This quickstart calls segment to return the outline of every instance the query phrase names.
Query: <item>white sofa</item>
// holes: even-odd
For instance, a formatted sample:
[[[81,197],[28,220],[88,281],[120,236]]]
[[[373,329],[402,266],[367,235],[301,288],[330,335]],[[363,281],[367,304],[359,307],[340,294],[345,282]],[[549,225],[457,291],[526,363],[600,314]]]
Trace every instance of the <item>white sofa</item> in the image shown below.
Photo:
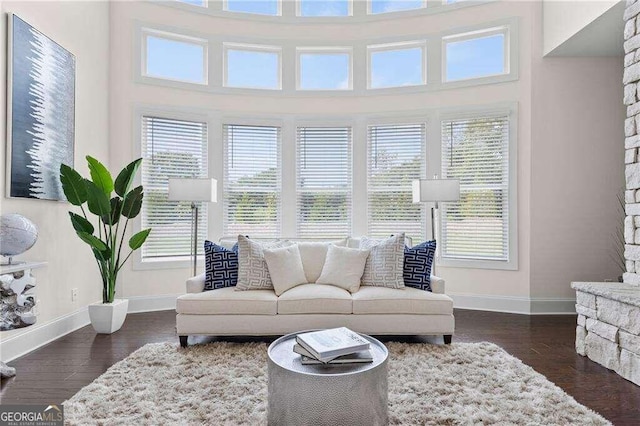
[[[414,288],[394,289],[382,287],[362,286],[353,294],[339,287],[313,283],[300,285],[285,292],[278,297],[273,290],[258,290],[236,291],[233,286],[204,292],[205,273],[187,280],[186,286],[187,294],[178,297],[176,307],[177,314],[176,325],[181,345],[186,348],[188,335],[237,336],[257,336],[282,335],[302,330],[345,326],[359,332],[374,335],[443,335],[445,343],[450,343],[454,331],[453,300],[445,294],[445,283],[443,279],[431,275],[432,293]],[[358,239],[350,239],[349,245],[357,247]],[[234,242],[222,241],[220,245],[229,246]]]

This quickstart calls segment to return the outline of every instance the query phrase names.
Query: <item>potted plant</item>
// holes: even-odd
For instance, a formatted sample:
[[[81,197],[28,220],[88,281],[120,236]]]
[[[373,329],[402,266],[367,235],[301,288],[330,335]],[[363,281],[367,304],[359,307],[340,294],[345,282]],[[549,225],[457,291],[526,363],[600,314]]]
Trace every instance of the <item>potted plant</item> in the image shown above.
[[[124,258],[122,251],[128,223],[140,213],[143,199],[143,186],[131,187],[136,173],[143,159],[138,159],[130,163],[119,173],[114,181],[110,173],[103,164],[91,156],[86,156],[91,179],[85,179],[74,169],[64,164],[60,166],[60,178],[67,200],[73,205],[80,207],[81,214],[69,212],[71,223],[78,237],[91,248],[100,271],[103,286],[102,301],[89,305],[89,313],[92,325],[96,332],[110,334],[120,329],[126,317],[128,306],[128,299],[115,299],[115,295],[118,273],[134,251],[142,246],[152,229],[145,229],[131,236],[128,241],[128,254]]]

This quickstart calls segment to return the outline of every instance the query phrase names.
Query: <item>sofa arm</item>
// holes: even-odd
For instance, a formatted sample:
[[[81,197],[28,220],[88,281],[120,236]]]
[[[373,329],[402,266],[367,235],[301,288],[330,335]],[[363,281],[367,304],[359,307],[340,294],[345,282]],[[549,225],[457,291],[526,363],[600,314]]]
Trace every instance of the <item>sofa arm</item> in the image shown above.
[[[433,275],[432,274],[430,278],[430,282],[431,288],[433,293],[444,294],[445,292],[445,280],[439,277],[437,277]]]
[[[187,293],[199,293],[204,290],[205,280],[205,273],[196,276],[188,279],[186,282],[186,289]]]

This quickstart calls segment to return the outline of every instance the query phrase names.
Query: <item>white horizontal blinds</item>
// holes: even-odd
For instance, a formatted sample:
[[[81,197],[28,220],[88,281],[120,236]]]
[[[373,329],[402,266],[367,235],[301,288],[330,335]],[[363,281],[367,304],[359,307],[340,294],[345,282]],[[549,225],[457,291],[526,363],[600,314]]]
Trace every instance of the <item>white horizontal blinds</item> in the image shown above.
[[[442,121],[442,168],[443,178],[460,178],[460,202],[442,203],[441,218],[441,237],[440,242],[442,257],[447,258],[509,261],[509,116],[489,116],[462,120]]]
[[[144,187],[144,200],[141,214],[142,228],[152,228],[152,231],[142,249],[142,260],[150,260],[190,255],[191,227],[191,202],[167,201],[169,178],[208,178],[207,135],[207,124],[203,122],[182,120],[148,116],[142,116],[142,151],[143,161],[141,171],[142,183]],[[198,240],[202,241],[207,235],[207,203],[199,203]]]
[[[351,147],[352,131],[350,127],[298,127],[297,132],[297,232],[299,237],[328,238],[349,236],[351,227],[352,174],[351,163]]]
[[[224,135],[224,217],[223,221],[224,235],[231,236],[242,234],[252,237],[279,237],[281,228],[281,172],[280,161],[281,131],[280,127],[226,124],[223,129]]]
[[[368,235],[375,237],[387,237],[393,233],[404,232],[418,242],[425,238],[426,219],[423,203],[412,203],[412,180],[424,177],[425,159],[426,127],[424,123],[416,124],[388,125],[368,126]]]

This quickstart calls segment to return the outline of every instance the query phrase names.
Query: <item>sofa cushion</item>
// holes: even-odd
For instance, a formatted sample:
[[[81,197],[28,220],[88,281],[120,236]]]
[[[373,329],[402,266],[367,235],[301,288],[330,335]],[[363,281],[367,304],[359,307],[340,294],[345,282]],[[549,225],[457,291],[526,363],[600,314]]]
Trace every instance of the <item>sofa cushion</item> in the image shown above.
[[[264,248],[264,257],[268,267],[275,293],[279,296],[284,292],[298,285],[307,283],[305,274],[298,246],[296,244],[286,247],[271,249]]]
[[[370,251],[330,245],[322,272],[316,283],[333,285],[347,290],[351,292],[357,291],[360,286],[362,276],[369,253]]]
[[[238,249],[237,244],[233,246],[231,250],[225,248],[205,239],[204,245],[205,257],[205,272],[206,270],[204,290],[205,291],[234,286],[237,284],[238,270]]]
[[[436,249],[436,241],[432,240],[420,244],[410,248],[405,248],[404,253],[404,267],[403,276],[405,286],[427,291],[432,291],[430,278]]]
[[[315,283],[321,274],[325,261],[329,245],[333,244],[337,246],[346,247],[348,239],[344,239],[330,242],[297,242],[306,278],[308,283]]]
[[[238,292],[234,290],[234,286],[200,293],[190,293],[177,297],[176,310],[178,314],[199,314],[204,315],[213,314],[229,314],[272,315],[276,315],[277,311],[277,297],[273,290],[250,290]]]
[[[267,265],[264,259],[263,249],[268,248],[278,248],[293,245],[288,241],[259,242],[252,240],[242,235],[238,235],[238,281],[236,286],[236,290],[253,290],[257,289],[261,290],[268,289],[273,290],[273,286]]]
[[[377,240],[366,237],[362,237],[360,244],[360,249],[369,249],[370,253],[365,266],[362,281],[362,286],[380,286],[394,288],[404,288],[403,273],[403,269],[405,242],[405,234],[401,233],[384,240]]]
[[[285,292],[278,297],[277,308],[278,314],[352,314],[352,299],[350,293],[343,289],[334,286],[310,283],[297,286]]]
[[[353,314],[438,314],[449,315],[453,313],[453,302],[451,298],[446,295],[428,292],[409,287],[401,289],[394,289],[381,287],[362,286],[357,292],[352,295],[353,303]]]

